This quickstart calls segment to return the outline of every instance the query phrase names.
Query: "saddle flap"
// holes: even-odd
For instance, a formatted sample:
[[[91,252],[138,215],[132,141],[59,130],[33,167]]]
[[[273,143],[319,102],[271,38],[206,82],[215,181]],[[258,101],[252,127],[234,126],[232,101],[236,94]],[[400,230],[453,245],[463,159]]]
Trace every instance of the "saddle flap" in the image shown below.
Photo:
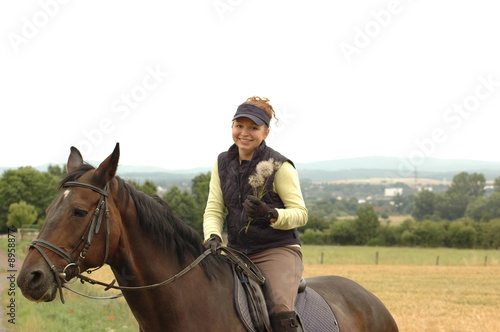
[[[249,328],[249,324],[246,324],[248,330],[258,332],[271,331],[271,327],[265,298],[261,287],[254,279],[250,278],[238,267],[234,267],[233,270],[236,284],[236,288],[243,288],[246,295],[245,301],[248,308],[253,326],[256,330]],[[236,299],[236,301],[241,301],[240,299]]]

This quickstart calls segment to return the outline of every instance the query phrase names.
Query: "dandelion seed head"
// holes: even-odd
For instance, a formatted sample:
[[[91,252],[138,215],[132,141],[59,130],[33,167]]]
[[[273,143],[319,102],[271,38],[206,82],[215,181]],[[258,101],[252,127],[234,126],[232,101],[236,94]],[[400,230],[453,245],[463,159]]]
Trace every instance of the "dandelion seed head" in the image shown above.
[[[257,174],[258,174],[265,178],[271,176],[274,171],[274,161],[272,158],[266,161],[261,161],[261,162],[257,164],[256,168]]]
[[[258,173],[250,176],[249,177],[249,184],[255,189],[260,187],[264,185],[265,181],[265,178],[259,174]]]

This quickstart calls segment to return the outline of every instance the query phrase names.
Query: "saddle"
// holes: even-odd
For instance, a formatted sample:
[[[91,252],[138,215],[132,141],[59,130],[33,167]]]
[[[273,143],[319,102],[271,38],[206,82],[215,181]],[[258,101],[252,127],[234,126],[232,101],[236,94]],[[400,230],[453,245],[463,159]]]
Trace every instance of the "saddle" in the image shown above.
[[[220,247],[227,255],[229,260],[233,262],[232,267],[235,280],[235,301],[240,318],[247,328],[247,330],[259,332],[272,331],[269,314],[274,311],[274,301],[269,283],[267,283],[264,275],[246,255],[236,250],[225,247]],[[300,293],[304,291],[306,287],[305,279],[302,279],[299,285],[298,292]],[[243,295],[241,289],[245,290]],[[249,313],[249,317],[244,313]],[[244,306],[244,308],[239,307]]]

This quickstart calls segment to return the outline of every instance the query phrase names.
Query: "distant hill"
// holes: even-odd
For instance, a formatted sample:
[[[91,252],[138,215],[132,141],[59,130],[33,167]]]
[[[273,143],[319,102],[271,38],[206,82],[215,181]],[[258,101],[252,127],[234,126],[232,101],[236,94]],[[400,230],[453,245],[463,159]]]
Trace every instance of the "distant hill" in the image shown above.
[[[391,157],[381,157],[375,156],[356,158],[332,160],[295,164],[301,180],[309,180],[315,182],[321,182],[358,179],[383,178],[410,178],[415,176],[415,169],[407,160]],[[484,174],[487,180],[493,180],[500,176],[500,162],[492,162],[469,160],[454,160],[431,158],[427,158],[416,168],[416,177],[451,181],[453,177],[460,172],[479,173]],[[169,187],[175,184],[184,187],[190,187],[192,178],[198,174],[210,172],[212,167],[201,167],[192,169],[170,170],[159,167],[145,166],[135,166],[119,165],[118,175],[126,179],[133,179],[139,183],[149,179],[161,186]],[[48,164],[34,167],[42,172],[47,170]],[[0,167],[1,172],[7,169],[17,169],[14,167]]]
[[[385,177],[392,178],[403,178],[414,177],[434,179],[451,181],[454,176],[461,172],[478,173],[482,173],[487,180],[493,180],[500,176],[500,162],[492,162],[469,160],[427,158],[420,164],[416,168],[407,160],[391,157],[363,157],[357,158],[322,161],[307,163],[297,163],[296,167],[300,175],[301,179],[309,179],[315,182],[320,182],[344,180],[358,179],[381,178]]]
[[[361,169],[396,170],[401,168],[405,171],[413,171],[413,166],[408,160],[392,157],[384,157],[375,156],[371,157],[365,157],[314,162],[306,163],[296,163],[297,170],[316,170],[333,171]],[[489,170],[498,170],[500,174],[500,162],[491,162],[470,160],[450,159],[425,158],[421,164],[417,165],[417,171],[436,172],[453,172]]]

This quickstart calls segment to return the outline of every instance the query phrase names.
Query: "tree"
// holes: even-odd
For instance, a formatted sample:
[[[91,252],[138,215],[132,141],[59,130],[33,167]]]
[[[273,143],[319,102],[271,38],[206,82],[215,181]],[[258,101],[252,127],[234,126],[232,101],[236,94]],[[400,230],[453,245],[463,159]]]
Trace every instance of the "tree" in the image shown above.
[[[356,233],[356,244],[367,245],[370,239],[376,237],[380,224],[377,213],[374,210],[373,206],[369,205],[363,206],[359,206],[357,213],[357,217],[354,222]]]
[[[157,185],[151,180],[146,180],[144,184],[142,185],[138,184],[137,182],[133,180],[129,180],[128,183],[132,185],[138,190],[148,195],[152,195],[157,193]]]
[[[486,198],[480,198],[472,202],[468,205],[466,210],[465,215],[477,221],[487,222],[494,218],[500,218],[500,192],[495,192]]]
[[[469,196],[463,195],[455,192],[447,193],[440,195],[436,195],[434,209],[434,214],[437,218],[441,218],[449,220],[455,220],[463,217],[471,198]]]
[[[500,219],[495,219],[485,224],[480,224],[483,225],[482,230],[482,243],[483,248],[500,249]]]
[[[411,214],[415,220],[423,220],[424,218],[432,216],[434,213],[434,208],[435,194],[428,190],[422,190],[415,198],[414,204],[414,208]]]
[[[435,222],[428,220],[418,223],[417,223],[413,231],[413,234],[415,238],[415,244],[425,247],[438,247],[443,245],[444,236],[444,232],[440,225]]]
[[[326,232],[331,239],[334,244],[345,245],[351,245],[356,243],[357,236],[355,226],[353,220],[341,220],[333,223]]]
[[[451,243],[453,247],[458,248],[472,248],[476,245],[477,233],[474,227],[466,222],[458,221],[451,223],[448,231],[449,233]]]
[[[178,186],[174,186],[164,194],[163,198],[174,212],[181,218],[184,222],[192,227],[200,234],[202,233],[202,221],[196,220],[196,210],[195,199],[191,196],[187,190],[181,191]]]
[[[494,183],[494,191],[496,192],[500,192],[500,177],[496,177],[498,178],[495,178]]]
[[[16,170],[9,170],[5,171],[0,179],[0,231],[4,231],[5,229],[9,208],[12,203],[16,203],[23,201],[35,207],[35,210],[38,216],[44,215],[45,210],[57,195],[57,188],[58,178],[47,172],[40,172],[30,167],[22,167]]]
[[[484,196],[485,191],[484,186],[485,188],[486,181],[484,175],[476,173],[470,174],[466,172],[462,172],[454,176],[451,186],[447,191],[447,193],[457,194],[461,196],[466,196],[476,198]]]
[[[57,177],[61,177],[63,175],[63,171],[59,165],[54,165],[50,164],[48,167],[48,173],[53,175]]]
[[[7,226],[11,227],[13,226],[19,228],[23,225],[29,224],[30,225],[34,223],[37,219],[38,214],[37,213],[34,206],[27,203],[23,201],[18,202],[20,203],[12,203],[9,208],[9,212],[7,222]]]

